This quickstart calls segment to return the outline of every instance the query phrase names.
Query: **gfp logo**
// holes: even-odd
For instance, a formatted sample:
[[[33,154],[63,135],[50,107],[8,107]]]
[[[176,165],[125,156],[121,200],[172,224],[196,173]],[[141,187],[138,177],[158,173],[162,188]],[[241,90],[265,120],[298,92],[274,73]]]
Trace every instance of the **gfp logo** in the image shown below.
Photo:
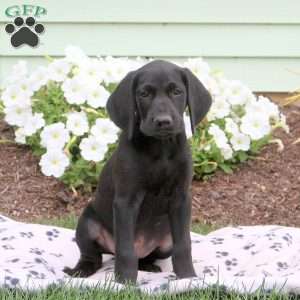
[[[13,47],[18,47],[24,44],[32,47],[36,47],[39,42],[39,35],[45,31],[44,25],[40,23],[36,22],[36,18],[46,15],[47,11],[46,9],[40,6],[26,5],[15,5],[7,8],[5,11],[6,16],[15,18],[12,23],[8,23],[5,27],[6,32],[11,35],[11,43]]]

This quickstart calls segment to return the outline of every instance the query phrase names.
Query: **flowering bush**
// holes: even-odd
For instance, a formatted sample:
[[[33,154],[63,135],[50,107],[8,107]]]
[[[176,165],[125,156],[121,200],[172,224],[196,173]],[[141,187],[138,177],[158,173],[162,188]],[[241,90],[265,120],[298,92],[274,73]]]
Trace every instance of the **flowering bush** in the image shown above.
[[[29,145],[35,154],[41,157],[40,162],[41,171],[46,175],[58,177],[68,185],[75,188],[80,186],[91,187],[95,185],[101,168],[115,147],[119,130],[109,119],[105,109],[107,99],[118,83],[129,71],[139,68],[149,61],[140,59],[114,58],[88,58],[78,47],[66,47],[66,56],[61,59],[51,60],[47,67],[39,67],[29,75],[25,62],[21,61],[13,67],[12,71],[3,84],[0,106],[6,122],[15,128],[15,142]],[[212,94],[213,103],[205,121],[201,123],[191,141],[194,163],[195,177],[201,177],[211,173],[220,168],[229,173],[235,164],[247,159],[252,153],[256,153],[271,140],[273,130],[279,126],[288,130],[284,115],[280,113],[278,107],[268,99],[261,96],[257,98],[249,89],[239,81],[225,79],[220,72],[213,72],[207,63],[200,58],[186,60],[182,65],[194,73]],[[187,113],[184,117],[187,136],[191,137],[189,118]]]

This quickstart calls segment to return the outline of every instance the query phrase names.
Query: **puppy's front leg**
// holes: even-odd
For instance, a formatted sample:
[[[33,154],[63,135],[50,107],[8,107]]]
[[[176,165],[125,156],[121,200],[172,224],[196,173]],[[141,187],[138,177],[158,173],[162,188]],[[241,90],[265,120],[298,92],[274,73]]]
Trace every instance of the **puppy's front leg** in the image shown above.
[[[142,197],[135,197],[136,199],[131,197],[117,196],[114,201],[114,227],[115,249],[115,276],[117,281],[121,283],[127,283],[125,282],[135,283],[137,278],[138,264],[138,259],[135,253],[134,248],[135,228],[136,220]]]
[[[191,247],[190,231],[191,209],[191,200],[190,196],[188,192],[184,193],[181,193],[173,200],[169,210],[169,217],[173,242],[173,249],[172,258],[173,268],[176,275],[180,278],[184,278],[196,276],[192,262]]]

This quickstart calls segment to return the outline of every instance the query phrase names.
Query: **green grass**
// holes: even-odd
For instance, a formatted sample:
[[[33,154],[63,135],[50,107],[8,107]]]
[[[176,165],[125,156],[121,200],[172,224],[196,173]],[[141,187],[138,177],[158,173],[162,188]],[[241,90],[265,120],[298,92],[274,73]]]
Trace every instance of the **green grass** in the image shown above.
[[[102,299],[129,300],[151,300],[149,299],[158,300],[201,300],[221,299],[228,300],[268,300],[280,300],[297,299],[286,296],[273,293],[269,294],[265,294],[258,292],[253,295],[240,295],[233,293],[226,293],[221,289],[217,288],[190,292],[177,295],[173,295],[147,296],[128,288],[128,289],[118,293],[115,293],[101,290],[91,289],[47,288],[49,289],[36,293],[18,291],[12,291],[3,290],[0,294],[1,300],[75,300],[98,300]]]
[[[63,218],[55,218],[50,220],[48,219],[42,219],[34,221],[34,223],[38,223],[47,225],[51,225],[55,226],[68,228],[71,229],[75,229],[76,227],[78,217],[74,214],[69,214],[69,215]]]
[[[251,295],[240,295],[233,292],[225,292],[225,290],[220,287],[211,288],[203,290],[197,290],[176,295],[170,295],[166,294],[154,296],[155,295],[148,295],[142,294],[131,287],[117,293],[105,290],[100,290],[88,288],[83,289],[79,289],[59,287],[50,287],[46,289],[38,292],[26,292],[17,290],[11,291],[6,289],[0,290],[0,299],[3,300],[96,300],[100,299],[131,300],[177,300],[209,300],[214,299],[227,300],[282,300],[299,299],[299,298],[291,296],[272,293],[264,293],[259,291]]]
[[[259,291],[255,294],[251,295],[240,295],[233,292],[225,292],[223,288],[216,286],[216,287],[203,290],[193,291],[176,295],[167,295],[153,296],[142,294],[131,287],[129,287],[125,290],[117,293],[105,290],[89,289],[90,288],[78,289],[62,287],[56,287],[54,286],[38,292],[28,292],[17,290],[0,289],[0,300],[98,300],[102,299],[129,300],[152,300],[197,300],[209,300],[213,299],[236,300],[277,300],[300,299],[274,293],[265,294]],[[73,229],[76,227],[77,217],[72,214],[64,218],[60,218],[49,220],[38,220],[34,223],[38,223],[63,227]],[[197,233],[206,234],[217,228],[197,223],[192,225],[192,230]]]

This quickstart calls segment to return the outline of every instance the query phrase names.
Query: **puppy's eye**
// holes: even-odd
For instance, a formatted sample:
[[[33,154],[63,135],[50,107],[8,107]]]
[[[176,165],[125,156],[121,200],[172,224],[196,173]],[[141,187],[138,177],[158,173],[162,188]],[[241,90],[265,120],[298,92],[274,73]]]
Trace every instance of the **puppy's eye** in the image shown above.
[[[140,97],[145,98],[149,96],[150,95],[149,91],[145,90],[140,93]]]
[[[172,94],[176,96],[179,95],[183,94],[182,93],[182,92],[179,88],[175,88],[172,90]]]

